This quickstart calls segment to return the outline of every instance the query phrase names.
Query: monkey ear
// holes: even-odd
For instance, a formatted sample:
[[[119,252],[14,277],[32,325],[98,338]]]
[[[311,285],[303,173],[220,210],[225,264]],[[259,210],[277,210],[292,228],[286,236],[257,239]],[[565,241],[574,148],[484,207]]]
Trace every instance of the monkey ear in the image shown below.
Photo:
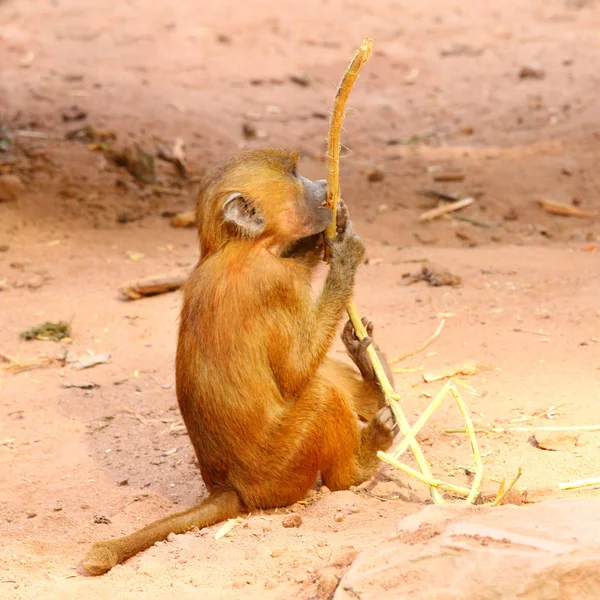
[[[261,234],[265,226],[266,221],[263,212],[255,203],[243,196],[243,194],[237,192],[230,195],[223,204],[222,209],[223,217],[226,222],[230,222],[236,225],[241,231],[245,235],[249,237],[256,237]]]

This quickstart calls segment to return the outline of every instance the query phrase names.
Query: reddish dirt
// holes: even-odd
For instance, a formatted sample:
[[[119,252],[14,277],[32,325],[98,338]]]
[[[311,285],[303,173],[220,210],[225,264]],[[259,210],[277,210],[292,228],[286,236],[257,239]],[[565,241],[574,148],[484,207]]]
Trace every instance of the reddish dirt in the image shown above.
[[[446,316],[443,333],[427,350],[400,363],[412,371],[397,374],[397,387],[409,419],[414,422],[443,383],[423,383],[423,373],[471,360],[493,367],[466,378],[479,395],[464,394],[477,426],[598,426],[600,295],[599,220],[552,215],[537,203],[544,198],[599,212],[597,93],[600,52],[600,13],[596,1],[388,2],[305,0],[301,3],[241,2],[150,4],[135,0],[125,3],[0,1],[0,123],[13,138],[0,144],[0,170],[22,179],[18,202],[0,203],[0,354],[19,363],[67,348],[76,355],[110,352],[111,361],[82,372],[57,364],[20,373],[0,371],[0,592],[1,598],[192,598],[325,598],[354,555],[393,533],[399,520],[429,502],[426,490],[388,466],[363,490],[314,496],[291,509],[249,517],[221,541],[215,541],[217,526],[158,545],[99,579],[84,577],[79,563],[90,541],[128,533],[152,520],[196,502],[205,493],[175,404],[173,362],[180,295],[175,293],[129,303],[118,298],[118,286],[128,279],[189,268],[198,257],[194,231],[173,229],[162,215],[192,207],[198,176],[215,160],[242,147],[268,145],[300,148],[304,175],[322,177],[328,114],[337,83],[353,51],[365,34],[375,38],[376,52],[354,90],[344,132],[343,195],[367,244],[370,261],[359,272],[356,299],[361,312],[374,320],[379,343],[392,358],[417,348]],[[498,480],[524,469],[519,485],[529,499],[599,495],[597,490],[558,492],[560,482],[598,476],[600,434],[589,430],[554,452],[533,446],[530,432],[478,434],[487,477]],[[170,164],[158,161],[158,183],[142,185],[87,142],[64,139],[67,132],[86,125],[116,132],[119,144],[137,142],[150,152],[183,136],[193,177],[182,182]],[[419,438],[437,476],[466,485],[465,468],[473,464],[464,435],[443,433],[441,429],[462,427],[461,417],[448,399]],[[456,216],[421,225],[417,216],[437,203],[416,192],[428,187],[476,199]],[[73,320],[71,344],[19,340],[19,332],[45,320]],[[462,278],[459,287],[430,287],[424,281],[408,285],[404,274],[420,271],[424,259]],[[463,182],[435,183],[436,171],[453,168],[464,174]],[[543,79],[518,78],[522,66],[540,64]],[[84,120],[64,123],[61,116],[74,105],[88,114]],[[300,528],[284,529],[281,521],[289,510],[302,516]],[[243,138],[244,122],[258,130],[258,139]],[[308,74],[308,87],[290,81],[290,74]],[[87,390],[63,386],[84,381],[100,386]],[[384,171],[382,181],[368,181],[375,167]]]

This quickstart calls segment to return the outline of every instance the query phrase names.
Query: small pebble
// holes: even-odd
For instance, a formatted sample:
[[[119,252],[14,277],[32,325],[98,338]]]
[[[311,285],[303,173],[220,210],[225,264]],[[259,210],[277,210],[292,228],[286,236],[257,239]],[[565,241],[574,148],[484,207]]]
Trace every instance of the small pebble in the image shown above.
[[[376,165],[368,174],[366,179],[370,182],[379,182],[384,180],[385,174],[384,170],[380,167]]]
[[[302,523],[302,519],[300,515],[296,514],[290,514],[285,517],[282,522],[283,527],[288,528],[299,528]]]
[[[521,68],[519,75],[519,79],[542,79],[545,77],[546,73],[544,69],[537,65],[526,65]]]

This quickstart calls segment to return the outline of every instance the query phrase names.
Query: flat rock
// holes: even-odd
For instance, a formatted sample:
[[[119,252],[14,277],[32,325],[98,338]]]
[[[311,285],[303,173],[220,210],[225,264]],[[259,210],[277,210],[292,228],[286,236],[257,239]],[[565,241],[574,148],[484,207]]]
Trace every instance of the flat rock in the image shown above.
[[[0,202],[12,202],[16,201],[23,190],[24,186],[21,180],[18,176],[11,174],[0,175]]]
[[[512,599],[527,600],[589,600],[600,598],[600,499],[547,500],[521,507],[509,505],[496,508],[460,505],[430,506],[400,522],[396,536],[360,554],[340,581],[333,600],[390,600],[399,598],[448,600],[458,598],[462,600]]]

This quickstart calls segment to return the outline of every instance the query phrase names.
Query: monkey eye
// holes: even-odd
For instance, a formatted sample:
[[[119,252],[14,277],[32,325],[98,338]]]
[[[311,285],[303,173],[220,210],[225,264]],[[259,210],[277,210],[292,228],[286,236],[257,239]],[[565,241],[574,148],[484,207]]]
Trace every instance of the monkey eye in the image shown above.
[[[297,179],[298,175],[297,165],[294,165],[291,171],[292,176]]]

